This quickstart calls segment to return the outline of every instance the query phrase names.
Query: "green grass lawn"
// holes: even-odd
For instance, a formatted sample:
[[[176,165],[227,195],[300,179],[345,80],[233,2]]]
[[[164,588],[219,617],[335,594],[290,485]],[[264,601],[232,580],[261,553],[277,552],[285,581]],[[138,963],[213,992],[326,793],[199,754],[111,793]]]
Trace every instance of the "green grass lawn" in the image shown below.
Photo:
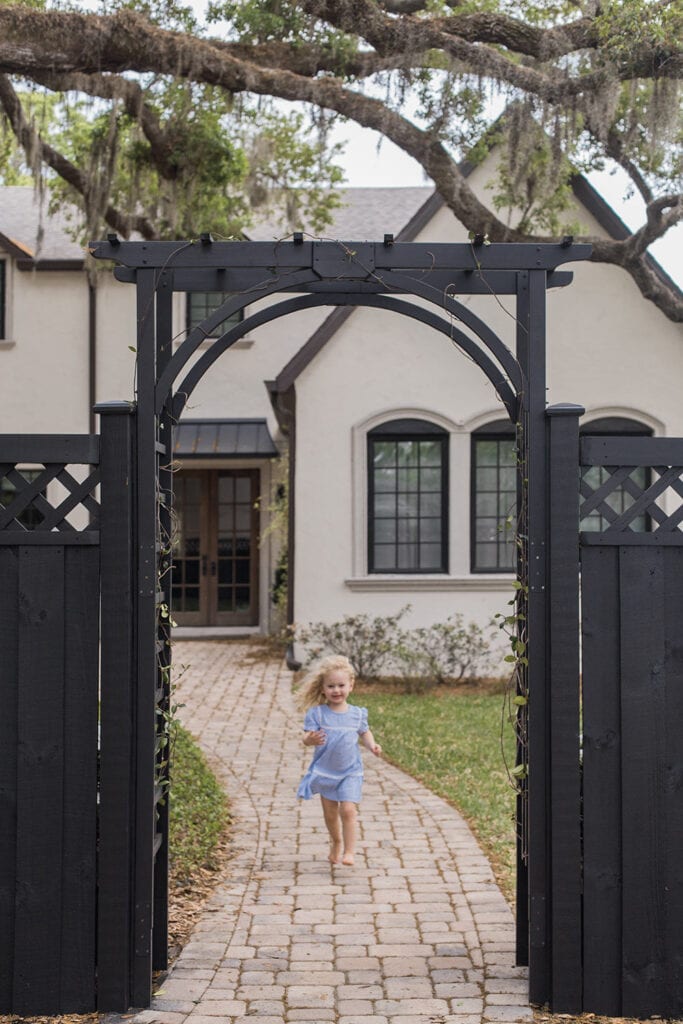
[[[173,726],[176,731],[173,747],[171,778],[172,784],[169,821],[171,868],[172,874],[179,884],[191,879],[199,869],[212,869],[214,856],[218,841],[227,824],[229,816],[227,799],[198,746],[186,730],[177,723]]]
[[[387,759],[401,768],[457,807],[465,817],[493,865],[498,881],[509,900],[514,900],[515,858],[514,793],[508,781],[501,745],[501,725],[503,718],[503,694],[464,687],[436,689],[416,694],[383,691],[359,683],[353,694],[353,702],[368,707],[371,728]],[[503,744],[509,766],[514,765],[514,740],[512,728],[506,719],[503,731]]]

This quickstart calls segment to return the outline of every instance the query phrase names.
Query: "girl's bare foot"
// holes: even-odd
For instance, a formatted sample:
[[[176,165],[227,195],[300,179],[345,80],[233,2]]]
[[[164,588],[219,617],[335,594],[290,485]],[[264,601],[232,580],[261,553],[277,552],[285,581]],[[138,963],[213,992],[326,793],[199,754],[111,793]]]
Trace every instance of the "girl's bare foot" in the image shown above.
[[[343,856],[341,861],[343,865],[352,866],[354,863],[354,854],[346,852]]]
[[[341,840],[330,840],[330,850],[328,859],[331,864],[339,864],[341,860],[342,845]]]

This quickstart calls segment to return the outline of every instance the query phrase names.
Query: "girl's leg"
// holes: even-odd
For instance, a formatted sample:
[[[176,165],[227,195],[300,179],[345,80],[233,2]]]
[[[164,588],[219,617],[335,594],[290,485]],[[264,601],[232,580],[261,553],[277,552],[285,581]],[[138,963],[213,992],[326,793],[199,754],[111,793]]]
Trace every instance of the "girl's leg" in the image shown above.
[[[338,802],[327,799],[321,795],[321,800],[324,818],[327,829],[330,836],[330,846],[329,861],[334,864],[340,862],[342,850],[342,829],[340,817],[340,806]]]
[[[343,801],[340,805],[340,811],[343,839],[344,853],[342,859],[342,863],[346,865],[353,865],[356,847],[357,819],[357,805],[349,801]]]

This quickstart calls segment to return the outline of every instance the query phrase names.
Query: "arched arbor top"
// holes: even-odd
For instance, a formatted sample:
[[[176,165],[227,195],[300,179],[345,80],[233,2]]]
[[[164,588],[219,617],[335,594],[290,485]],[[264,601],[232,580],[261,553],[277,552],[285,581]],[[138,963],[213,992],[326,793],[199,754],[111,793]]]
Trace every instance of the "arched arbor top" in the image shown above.
[[[529,288],[529,274],[545,289],[570,284],[573,274],[558,269],[562,264],[588,258],[592,247],[573,243],[570,238],[551,244],[484,243],[480,238],[471,243],[434,243],[396,242],[387,234],[382,242],[311,241],[296,232],[288,242],[216,242],[207,234],[196,240],[177,242],[122,242],[115,236],[90,244],[93,257],[116,262],[115,278],[138,285],[138,344],[144,337],[155,338],[158,358],[154,358],[154,409],[157,414],[172,400],[172,392],[183,380],[188,364],[204,339],[226,318],[265,297],[288,292],[325,298],[325,304],[380,304],[390,310],[391,302],[378,303],[376,296],[407,295],[431,303],[468,328],[475,337],[455,339],[490,379],[498,380],[519,400],[526,386],[519,362],[486,323],[454,299],[459,295],[516,295],[519,300]],[[171,352],[170,296],[176,291],[218,291],[232,295]],[[394,310],[430,322],[430,318],[406,302],[393,304]],[[502,399],[512,417],[517,403],[509,395]],[[167,295],[166,316],[159,316],[159,295]],[[432,326],[443,329],[444,322],[431,317]],[[258,316],[259,323],[269,321],[267,311]],[[496,360],[501,372],[492,369],[491,356]],[[206,368],[216,359],[204,361]]]

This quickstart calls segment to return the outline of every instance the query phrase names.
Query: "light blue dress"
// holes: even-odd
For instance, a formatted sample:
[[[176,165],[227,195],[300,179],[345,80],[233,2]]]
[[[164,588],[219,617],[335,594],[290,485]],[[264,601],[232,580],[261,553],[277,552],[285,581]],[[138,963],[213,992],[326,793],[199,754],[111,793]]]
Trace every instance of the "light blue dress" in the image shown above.
[[[346,712],[333,712],[325,703],[309,709],[306,714],[303,727],[305,732],[323,730],[327,734],[325,743],[315,747],[311,764],[299,787],[297,796],[308,800],[317,793],[332,801],[342,801],[361,802],[363,768],[358,739],[360,735],[368,730],[368,717],[366,708],[349,705]]]

